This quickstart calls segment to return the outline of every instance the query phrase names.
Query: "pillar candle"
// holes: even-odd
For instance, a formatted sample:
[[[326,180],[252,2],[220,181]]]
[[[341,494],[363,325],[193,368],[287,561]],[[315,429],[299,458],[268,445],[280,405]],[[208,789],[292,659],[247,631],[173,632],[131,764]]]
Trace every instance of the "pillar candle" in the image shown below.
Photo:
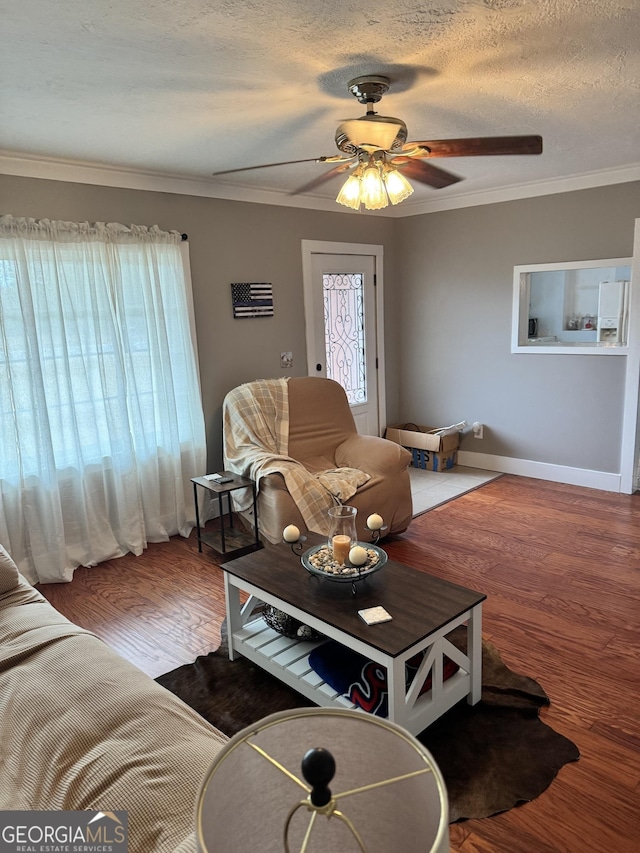
[[[351,538],[347,535],[340,534],[333,536],[332,540],[333,552],[333,557],[339,564],[344,565],[349,553],[351,546]]]

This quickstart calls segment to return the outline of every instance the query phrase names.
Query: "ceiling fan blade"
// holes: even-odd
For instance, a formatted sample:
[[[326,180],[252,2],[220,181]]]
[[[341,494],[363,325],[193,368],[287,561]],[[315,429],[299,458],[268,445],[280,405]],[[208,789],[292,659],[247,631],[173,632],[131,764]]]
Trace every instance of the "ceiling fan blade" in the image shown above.
[[[251,166],[242,167],[234,169],[225,170],[212,173],[212,176],[218,176],[266,168],[312,162],[345,162],[345,158],[338,155],[335,156],[323,156],[319,157],[273,163]],[[351,158],[348,158],[350,163]]]
[[[398,166],[404,175],[408,177],[435,188],[443,188],[458,182],[463,179],[462,178],[424,161],[420,159],[406,158],[395,158],[393,164]]]
[[[297,188],[289,193],[289,195],[295,195],[307,192],[323,184],[334,177],[342,173],[357,163],[357,158],[352,158],[347,162],[342,162],[340,163],[332,169],[313,179],[302,186]]]
[[[542,137],[537,135],[525,136],[487,137],[420,141],[406,143],[402,149],[406,150],[415,147],[421,147],[428,149],[424,155],[413,155],[428,157],[454,157],[500,155],[533,155],[542,153]]]

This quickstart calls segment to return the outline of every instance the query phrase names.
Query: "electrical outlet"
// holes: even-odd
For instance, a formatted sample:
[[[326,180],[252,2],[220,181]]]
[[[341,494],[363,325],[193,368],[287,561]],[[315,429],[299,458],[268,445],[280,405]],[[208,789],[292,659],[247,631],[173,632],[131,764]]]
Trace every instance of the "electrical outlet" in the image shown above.
[[[473,434],[474,438],[479,439],[483,439],[483,432],[484,428],[482,423],[476,422],[473,425]]]

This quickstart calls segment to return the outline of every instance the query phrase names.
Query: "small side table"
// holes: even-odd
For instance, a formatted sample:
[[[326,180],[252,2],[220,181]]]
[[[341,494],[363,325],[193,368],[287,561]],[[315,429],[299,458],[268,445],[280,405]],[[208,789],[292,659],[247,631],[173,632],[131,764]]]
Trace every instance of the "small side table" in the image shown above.
[[[257,510],[257,492],[255,480],[229,472],[220,472],[223,476],[232,478],[230,482],[221,483],[201,477],[190,478],[193,483],[196,523],[196,533],[199,552],[202,552],[202,546],[203,542],[213,549],[218,555],[229,558],[234,558],[257,550],[263,547],[259,537]],[[252,492],[252,496],[254,527],[253,536],[234,527],[231,494],[234,490],[250,488]],[[208,533],[201,529],[197,490],[199,486],[213,494],[217,495],[220,525],[220,529]],[[237,543],[233,548],[228,548],[228,539],[233,539]],[[223,501],[225,495],[227,500],[227,509],[225,513]],[[225,525],[228,518],[228,526]]]

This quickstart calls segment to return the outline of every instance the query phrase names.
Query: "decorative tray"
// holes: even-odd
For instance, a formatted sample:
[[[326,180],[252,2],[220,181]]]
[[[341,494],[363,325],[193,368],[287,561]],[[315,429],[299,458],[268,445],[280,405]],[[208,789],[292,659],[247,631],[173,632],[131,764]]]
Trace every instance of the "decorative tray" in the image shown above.
[[[334,582],[352,583],[365,578],[382,568],[387,562],[387,554],[379,547],[370,543],[358,542],[367,552],[367,560],[363,565],[358,567],[353,565],[348,561],[342,565],[333,560],[331,552],[327,544],[317,545],[310,548],[301,555],[301,563],[310,573]]]

